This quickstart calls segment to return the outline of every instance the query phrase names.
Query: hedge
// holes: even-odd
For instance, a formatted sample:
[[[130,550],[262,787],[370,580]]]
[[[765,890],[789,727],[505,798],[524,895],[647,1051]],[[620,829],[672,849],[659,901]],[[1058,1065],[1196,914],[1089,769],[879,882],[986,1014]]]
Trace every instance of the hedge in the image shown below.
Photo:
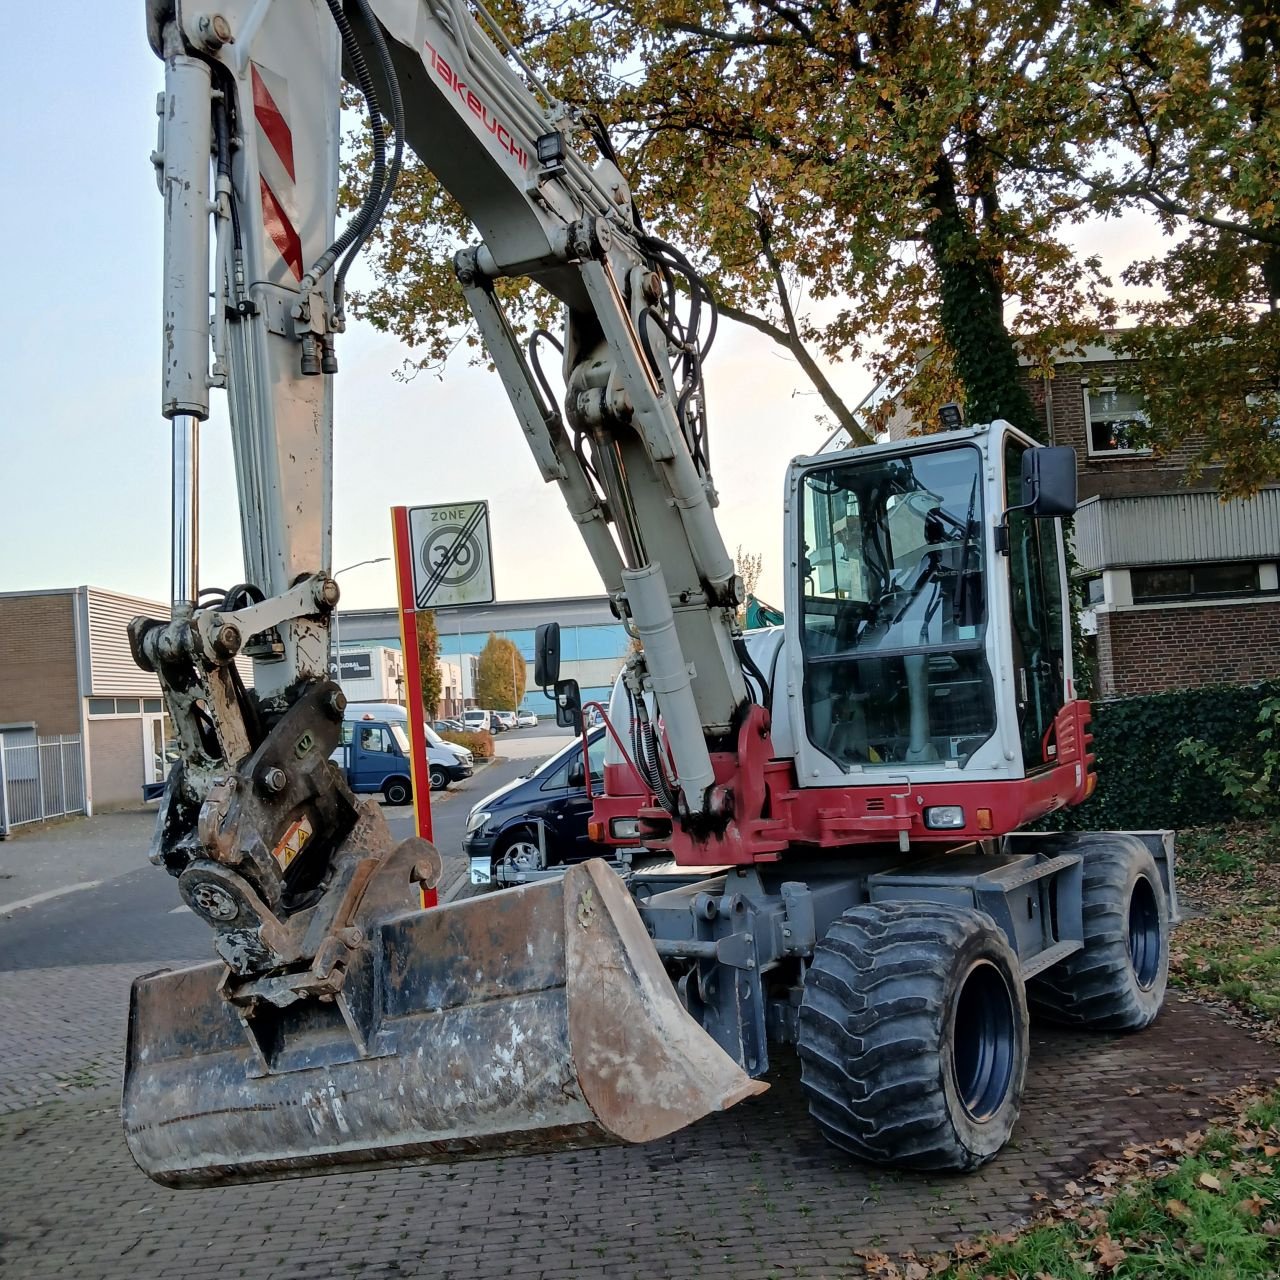
[[[1257,740],[1259,710],[1263,698],[1280,696],[1280,680],[1245,686],[1224,685],[1146,695],[1094,703],[1092,730],[1098,782],[1094,796],[1080,806],[1050,816],[1044,825],[1059,829],[1091,829],[1095,830],[1177,828],[1218,824],[1241,816],[1215,780],[1207,776],[1199,765],[1177,752],[1177,744],[1187,737],[1199,738],[1250,767],[1259,767],[1265,744]]]
[[[493,758],[495,751],[493,735],[487,731],[448,731],[440,735],[444,740],[464,747],[471,751],[476,758]]]

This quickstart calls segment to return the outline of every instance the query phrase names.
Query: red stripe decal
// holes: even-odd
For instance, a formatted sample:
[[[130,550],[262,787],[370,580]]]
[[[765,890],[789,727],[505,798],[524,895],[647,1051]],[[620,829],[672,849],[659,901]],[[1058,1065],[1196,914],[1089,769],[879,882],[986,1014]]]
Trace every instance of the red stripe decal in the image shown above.
[[[301,241],[298,234],[265,179],[260,176],[260,185],[265,229],[297,279],[301,280],[303,271]]]
[[[251,63],[253,98],[255,114],[258,122],[288,172],[290,179],[296,181],[292,144],[291,129],[265,84],[256,65]]]

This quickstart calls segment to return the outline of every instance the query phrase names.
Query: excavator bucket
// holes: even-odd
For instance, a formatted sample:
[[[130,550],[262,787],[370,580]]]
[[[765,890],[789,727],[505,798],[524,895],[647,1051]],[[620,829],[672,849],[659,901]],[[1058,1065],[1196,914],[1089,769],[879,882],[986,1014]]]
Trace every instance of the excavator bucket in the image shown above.
[[[338,997],[244,1011],[225,996],[225,967],[216,963],[141,977],[133,984],[122,1111],[128,1145],[139,1166],[155,1181],[174,1187],[221,1185],[378,1167],[656,1139],[767,1088],[746,1075],[683,1010],[628,893],[612,871],[596,860],[570,869],[562,879],[391,917],[373,928]]]

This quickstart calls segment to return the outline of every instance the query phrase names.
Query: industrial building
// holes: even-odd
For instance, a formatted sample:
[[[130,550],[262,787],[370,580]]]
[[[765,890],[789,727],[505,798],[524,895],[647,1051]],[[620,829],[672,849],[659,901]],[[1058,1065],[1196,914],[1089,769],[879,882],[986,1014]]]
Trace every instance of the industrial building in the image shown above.
[[[607,701],[614,680],[624,664],[630,642],[626,631],[613,613],[605,595],[504,602],[437,610],[436,616],[441,664],[451,664],[460,682],[460,707],[474,705],[475,660],[492,633],[515,642],[526,662],[526,693],[521,705],[542,717],[554,715],[553,702],[533,685],[533,657],[535,628],[543,622],[558,621],[561,626],[562,678],[578,680],[585,700]],[[397,609],[341,610],[342,655],[379,646],[400,649],[400,629]]]
[[[141,803],[143,783],[162,781],[167,768],[165,714],[158,680],[133,663],[126,628],[135,614],[168,619],[167,605],[88,586],[52,590],[0,593],[0,759],[8,789],[6,826],[67,813],[134,807]]]

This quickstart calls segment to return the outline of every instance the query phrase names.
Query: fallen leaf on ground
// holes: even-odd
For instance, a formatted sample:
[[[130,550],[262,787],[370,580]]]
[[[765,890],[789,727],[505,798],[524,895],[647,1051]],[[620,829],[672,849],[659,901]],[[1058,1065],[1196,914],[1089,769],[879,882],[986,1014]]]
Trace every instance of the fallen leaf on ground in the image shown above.
[[[1108,1270],[1112,1270],[1127,1257],[1126,1251],[1112,1240],[1109,1235],[1104,1234],[1095,1242],[1093,1251],[1100,1266]]]
[[[1185,1219],[1190,1216],[1190,1210],[1188,1205],[1183,1201],[1176,1199],[1169,1199],[1166,1203],[1165,1208],[1170,1215],[1180,1220]]]
[[[1220,1180],[1212,1174],[1206,1172],[1200,1174],[1197,1180],[1199,1186],[1214,1192],[1221,1192],[1222,1185]]]

